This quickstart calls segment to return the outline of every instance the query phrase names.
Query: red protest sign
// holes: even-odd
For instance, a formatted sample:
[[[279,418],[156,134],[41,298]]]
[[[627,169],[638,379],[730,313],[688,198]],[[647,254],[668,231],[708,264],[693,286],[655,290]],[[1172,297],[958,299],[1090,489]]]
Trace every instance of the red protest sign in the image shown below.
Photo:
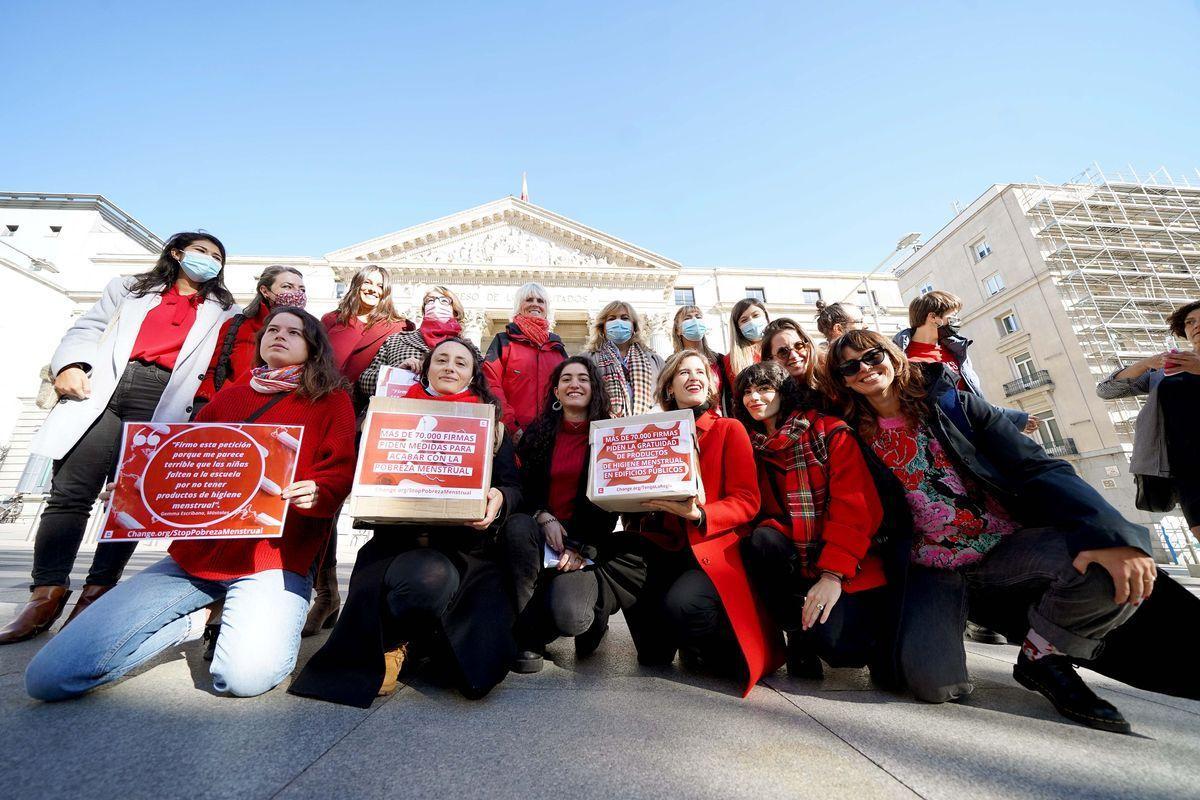
[[[281,496],[282,489],[293,482],[303,427],[260,424],[180,423],[125,423],[120,464],[113,493],[99,536],[100,542],[158,538],[185,539],[266,538],[281,537],[288,504]]]
[[[703,488],[699,479],[694,418],[690,411],[655,413],[617,419],[593,421],[589,427],[592,450],[587,497],[595,504],[608,510],[625,512],[643,511],[643,502],[654,499],[682,500],[691,497],[703,498]]]
[[[462,499],[483,499],[489,487],[490,475],[486,467],[491,445],[491,419],[445,414],[376,411],[373,406],[363,433],[354,492],[359,497]]]

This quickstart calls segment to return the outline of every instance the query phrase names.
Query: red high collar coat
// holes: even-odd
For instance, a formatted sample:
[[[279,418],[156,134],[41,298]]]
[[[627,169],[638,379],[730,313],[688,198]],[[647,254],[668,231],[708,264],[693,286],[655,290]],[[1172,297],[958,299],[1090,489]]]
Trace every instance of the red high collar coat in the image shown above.
[[[487,352],[484,369],[491,390],[502,403],[504,425],[512,432],[522,431],[540,415],[548,394],[550,376],[555,367],[567,358],[564,345],[556,334],[550,333],[548,341],[539,347],[527,338],[515,323],[509,323],[504,330],[496,335]]]

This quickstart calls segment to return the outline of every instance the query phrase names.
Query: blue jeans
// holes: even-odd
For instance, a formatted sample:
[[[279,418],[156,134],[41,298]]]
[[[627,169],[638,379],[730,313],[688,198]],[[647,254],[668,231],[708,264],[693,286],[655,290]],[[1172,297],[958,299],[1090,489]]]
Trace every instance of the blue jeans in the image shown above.
[[[230,580],[215,581],[192,577],[169,556],[110,590],[46,644],[28,665],[25,676],[27,692],[35,699],[51,701],[73,698],[114,680],[171,647],[202,636],[206,617],[192,613],[223,597],[225,601],[221,631],[210,670],[215,690],[238,696],[257,696],[277,686],[294,669],[311,593],[312,577],[281,570],[270,570]]]

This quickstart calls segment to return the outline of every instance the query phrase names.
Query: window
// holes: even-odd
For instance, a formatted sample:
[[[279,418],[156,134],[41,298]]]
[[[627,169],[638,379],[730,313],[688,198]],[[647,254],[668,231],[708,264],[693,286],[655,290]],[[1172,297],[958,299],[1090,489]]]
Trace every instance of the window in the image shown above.
[[[998,331],[1001,337],[1007,336],[1020,330],[1019,322],[1014,312],[1009,311],[995,318]]]
[[[61,233],[62,229],[62,225],[49,225],[49,231],[50,231],[48,235],[51,237],[58,237]]]
[[[693,288],[679,287],[674,289],[674,303],[678,306],[691,306],[695,305],[695,297]]]
[[[878,307],[879,303],[877,294],[873,289],[868,296],[867,290],[863,289],[859,289],[857,292],[857,304],[862,308],[870,307],[872,304]]]
[[[1032,379],[1035,372],[1037,371],[1032,358],[1030,354],[1026,352],[1017,355],[1012,358],[1013,365],[1017,378],[1026,379]]]
[[[802,303],[806,305],[814,305],[822,299],[821,289],[810,288],[808,289],[802,289]]]
[[[16,233],[19,228],[19,225],[9,224],[5,225],[3,230],[0,230],[0,236],[11,236]]]
[[[993,296],[999,293],[1005,289],[1005,285],[1002,276],[998,273],[994,273],[986,278],[984,282],[985,287],[989,296]]]
[[[755,299],[766,304],[765,289],[761,287],[746,287],[746,297]]]
[[[1037,434],[1040,443],[1045,447],[1061,444],[1064,440],[1053,410],[1035,413],[1039,420]]]
[[[348,285],[345,282],[339,281],[335,283],[335,295],[338,300],[344,297],[348,289]]]
[[[992,250],[986,238],[980,238],[971,244],[971,250],[976,264],[991,254]]]
[[[931,281],[927,281],[921,285],[918,290],[918,295],[924,295],[929,293],[934,290],[934,286]]]

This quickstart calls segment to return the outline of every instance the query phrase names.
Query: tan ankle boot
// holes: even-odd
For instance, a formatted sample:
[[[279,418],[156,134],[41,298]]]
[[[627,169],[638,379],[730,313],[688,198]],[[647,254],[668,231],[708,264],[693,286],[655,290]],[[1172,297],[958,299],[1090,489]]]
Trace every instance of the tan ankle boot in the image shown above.
[[[314,587],[316,591],[313,605],[310,610],[301,635],[305,637],[313,636],[323,629],[330,629],[336,624],[340,609],[340,597],[338,586],[336,568],[328,568],[319,572]]]
[[[15,643],[32,638],[46,631],[60,616],[71,593],[67,587],[59,586],[38,586],[33,589],[30,598],[11,623],[0,631],[0,645]]]
[[[385,674],[377,696],[388,696],[397,690],[399,683],[399,676],[407,656],[407,643],[403,643],[399,647],[384,654],[385,662]]]
[[[87,608],[107,592],[113,588],[113,586],[85,585],[81,591],[80,595],[72,611],[60,629],[64,628],[83,612]]]

